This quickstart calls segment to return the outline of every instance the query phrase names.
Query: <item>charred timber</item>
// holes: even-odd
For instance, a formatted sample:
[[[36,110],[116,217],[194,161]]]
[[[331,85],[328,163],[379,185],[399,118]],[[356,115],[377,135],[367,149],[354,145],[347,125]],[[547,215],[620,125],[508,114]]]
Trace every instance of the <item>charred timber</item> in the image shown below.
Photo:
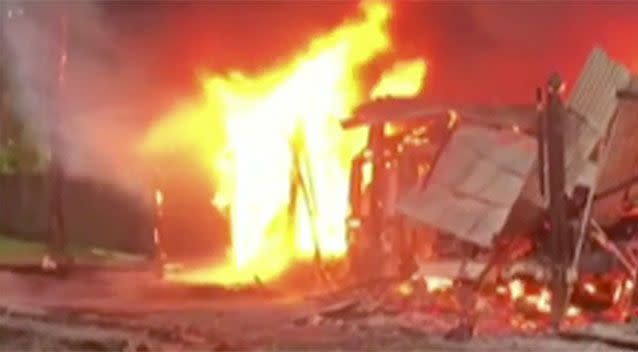
[[[547,158],[547,177],[549,197],[549,214],[551,230],[549,249],[553,263],[552,268],[552,286],[553,295],[551,311],[552,311],[552,325],[557,331],[564,315],[566,300],[568,295],[566,274],[572,252],[570,247],[571,238],[567,220],[565,186],[566,182],[564,120],[565,120],[566,110],[560,94],[563,86],[563,81],[557,74],[553,74],[550,78],[548,85],[546,113],[541,116],[543,120],[542,124],[545,146],[545,154]]]

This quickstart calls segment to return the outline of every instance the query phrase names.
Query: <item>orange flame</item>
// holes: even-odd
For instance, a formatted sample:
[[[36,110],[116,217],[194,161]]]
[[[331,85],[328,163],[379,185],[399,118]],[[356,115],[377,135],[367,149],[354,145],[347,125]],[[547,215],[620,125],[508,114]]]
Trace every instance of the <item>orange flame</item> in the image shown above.
[[[232,246],[224,265],[179,275],[175,279],[226,284],[242,284],[251,282],[257,277],[262,281],[276,279],[295,261],[312,259],[317,251],[324,258],[341,258],[347,252],[346,223],[348,212],[349,175],[352,158],[365,146],[368,130],[343,131],[338,119],[348,117],[365,98],[356,74],[375,58],[392,48],[387,28],[391,13],[391,7],[384,3],[367,2],[362,5],[363,18],[347,22],[332,32],[312,40],[306,51],[287,64],[252,78],[236,71],[226,75],[205,75],[201,77],[203,96],[199,99],[181,104],[151,129],[141,145],[141,151],[147,155],[170,152],[176,149],[192,154],[209,168],[218,192],[210,202],[227,213],[231,224]],[[376,87],[387,95],[406,95],[419,93],[426,70],[422,69],[416,74],[390,79]]]

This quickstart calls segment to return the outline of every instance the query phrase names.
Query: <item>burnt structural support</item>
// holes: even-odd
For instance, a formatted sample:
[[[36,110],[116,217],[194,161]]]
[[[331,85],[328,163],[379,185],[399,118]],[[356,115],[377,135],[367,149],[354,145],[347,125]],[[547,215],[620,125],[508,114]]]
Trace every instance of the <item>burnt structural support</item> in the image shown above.
[[[377,274],[382,270],[383,256],[381,235],[383,230],[382,214],[383,214],[382,204],[385,191],[383,182],[384,176],[384,126],[382,124],[370,127],[368,146],[372,152],[372,179],[369,188],[370,195],[369,212],[367,217],[365,226],[366,246],[365,251],[366,255],[364,272]],[[375,269],[370,270],[371,266]]]
[[[553,329],[558,330],[566,308],[568,293],[567,268],[571,260],[573,243],[566,212],[567,204],[565,189],[566,180],[565,157],[565,141],[564,130],[566,111],[561,95],[563,88],[563,82],[558,74],[553,74],[548,82],[545,114],[541,115],[542,121],[541,139],[544,145],[544,152],[540,157],[546,157],[547,174],[545,176],[549,198],[549,216],[551,231],[549,242],[549,252],[552,264],[551,270],[552,276],[551,285],[552,293],[551,316]]]

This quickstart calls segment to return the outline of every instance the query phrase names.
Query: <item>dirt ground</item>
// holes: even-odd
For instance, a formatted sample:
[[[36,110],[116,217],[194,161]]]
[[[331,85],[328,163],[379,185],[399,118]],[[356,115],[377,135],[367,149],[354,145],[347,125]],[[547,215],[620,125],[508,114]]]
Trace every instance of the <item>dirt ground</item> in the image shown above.
[[[351,301],[344,301],[344,295],[296,296],[285,295],[264,289],[237,291],[208,286],[189,286],[166,283],[145,272],[112,272],[87,270],[63,279],[34,274],[0,273],[0,351],[297,351],[303,350],[322,351],[565,351],[615,351],[630,346],[638,329],[631,324],[616,328],[630,339],[629,344],[613,344],[592,340],[578,340],[536,335],[480,333],[469,342],[452,342],[443,338],[444,319],[412,319],[407,328],[398,315],[376,311],[354,317],[342,315]]]

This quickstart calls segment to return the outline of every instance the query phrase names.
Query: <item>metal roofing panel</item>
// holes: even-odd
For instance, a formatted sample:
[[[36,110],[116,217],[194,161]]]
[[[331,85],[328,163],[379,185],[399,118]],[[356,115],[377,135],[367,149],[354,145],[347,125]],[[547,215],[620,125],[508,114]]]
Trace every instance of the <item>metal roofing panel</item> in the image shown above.
[[[627,87],[630,81],[631,74],[626,68],[609,58],[605,52],[599,48],[595,48],[587,62],[585,68],[572,93],[568,101],[568,106],[574,111],[585,118],[587,122],[599,132],[599,137],[603,135],[617,107],[617,99],[616,94],[619,89]]]
[[[578,181],[585,179],[581,176],[586,170],[589,157],[602,136],[604,136],[616,111],[618,104],[617,92],[630,84],[631,74],[627,68],[611,59],[602,49],[596,48],[591,54],[567,102],[568,113],[565,121],[566,145],[565,157],[566,167],[566,192],[571,194]],[[538,178],[532,176],[524,193],[526,198],[539,206],[544,206],[544,201],[540,195]]]
[[[568,192],[571,193],[576,181],[585,170],[590,155],[599,141],[605,134],[616,111],[618,104],[617,92],[629,85],[631,76],[629,70],[614,61],[601,48],[595,48],[590,56],[580,77],[568,101],[568,108],[575,113],[568,116],[579,125],[577,139],[567,139],[567,148],[571,157],[568,161]]]
[[[496,170],[495,176],[490,179],[491,182],[479,193],[482,198],[491,198],[491,200],[498,204],[513,204],[517,198],[524,182],[524,178],[516,175],[505,172],[499,172]]]
[[[472,171],[465,175],[465,177],[462,181],[458,183],[458,189],[461,193],[470,194],[479,194],[492,183],[492,181],[498,172],[497,166],[485,161],[480,161]]]
[[[534,138],[507,130],[497,130],[473,125],[461,125],[452,137],[434,168],[425,190],[415,190],[399,201],[397,209],[404,214],[430,226],[483,246],[490,246],[493,236],[499,233],[508,217],[510,210],[520,193],[530,171],[536,155],[536,142]],[[517,169],[521,174],[511,172],[511,164],[502,164],[504,160],[511,160],[516,155],[518,164]],[[480,143],[480,149],[475,146]]]
[[[613,138],[609,146],[611,153],[609,153],[607,161],[602,170],[598,185],[599,191],[608,189],[620,183],[634,175],[638,174],[638,133],[638,102],[630,101],[621,101],[616,119],[617,119]],[[594,217],[603,225],[611,225],[617,222],[624,215],[623,204],[625,192],[618,192],[618,193],[597,201],[594,206]]]

